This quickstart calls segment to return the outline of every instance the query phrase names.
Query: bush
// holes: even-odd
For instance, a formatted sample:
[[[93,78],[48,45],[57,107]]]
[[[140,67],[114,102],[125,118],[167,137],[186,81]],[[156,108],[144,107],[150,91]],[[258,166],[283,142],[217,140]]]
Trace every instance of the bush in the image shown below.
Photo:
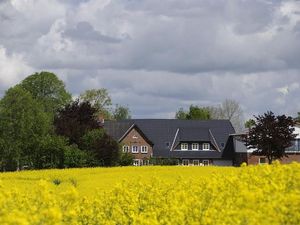
[[[99,166],[115,166],[119,163],[120,155],[119,144],[113,139],[108,135],[106,134],[102,128],[98,129],[95,129],[89,132],[83,136],[81,149],[83,149],[89,152],[90,156],[91,156],[97,160],[98,167]]]
[[[131,153],[127,153],[121,152],[120,155],[119,165],[122,166],[128,166],[133,165],[133,160],[134,158],[132,154]]]
[[[76,145],[70,145],[72,146],[67,146],[64,152],[64,167],[68,168],[83,167],[87,166],[89,157],[87,153],[85,151],[78,149]]]

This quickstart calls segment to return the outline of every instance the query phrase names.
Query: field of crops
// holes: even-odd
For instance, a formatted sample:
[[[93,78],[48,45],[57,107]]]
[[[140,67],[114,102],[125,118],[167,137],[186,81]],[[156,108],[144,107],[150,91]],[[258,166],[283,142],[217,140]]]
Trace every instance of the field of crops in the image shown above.
[[[275,165],[253,166],[237,168],[223,167],[134,167],[55,170],[29,171],[0,174],[0,224],[236,224],[300,224],[300,164],[280,165],[275,163]]]

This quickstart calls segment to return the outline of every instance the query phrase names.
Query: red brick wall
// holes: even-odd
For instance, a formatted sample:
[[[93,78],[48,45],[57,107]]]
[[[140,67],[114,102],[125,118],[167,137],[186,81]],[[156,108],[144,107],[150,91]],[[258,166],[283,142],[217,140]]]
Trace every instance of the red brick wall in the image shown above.
[[[143,137],[136,129],[132,129],[122,141],[121,144],[129,146],[129,150],[130,152],[132,151],[132,147],[133,145],[138,146],[138,149],[139,153],[131,153],[134,157],[136,159],[149,159],[153,154],[153,149],[152,147]],[[141,146],[147,146],[148,148],[148,153],[141,153]]]

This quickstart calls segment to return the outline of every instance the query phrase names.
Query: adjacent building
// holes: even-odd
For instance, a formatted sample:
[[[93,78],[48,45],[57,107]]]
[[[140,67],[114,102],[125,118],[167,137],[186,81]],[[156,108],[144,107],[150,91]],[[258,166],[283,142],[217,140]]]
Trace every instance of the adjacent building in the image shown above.
[[[268,163],[268,159],[264,156],[260,156],[254,155],[252,154],[255,149],[247,148],[241,138],[241,134],[232,134],[231,137],[233,144],[235,155],[233,159],[233,164],[235,165],[239,165],[244,162],[248,164],[254,165]],[[294,161],[300,162],[300,129],[297,125],[293,133],[297,135],[295,139],[292,143],[292,146],[286,149],[287,157],[283,157],[280,161],[282,162],[280,163],[290,163]]]

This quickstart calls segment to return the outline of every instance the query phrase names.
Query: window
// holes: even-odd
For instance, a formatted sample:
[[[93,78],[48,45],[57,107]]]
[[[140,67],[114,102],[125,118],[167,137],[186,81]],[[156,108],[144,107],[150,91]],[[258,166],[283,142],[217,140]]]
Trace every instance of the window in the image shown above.
[[[209,160],[202,160],[203,165],[205,166],[209,166]]]
[[[189,160],[188,159],[184,159],[183,161],[182,159],[182,165],[187,166],[189,165]]]
[[[210,144],[208,143],[203,143],[202,146],[202,150],[210,150]]]
[[[199,166],[199,160],[193,160],[193,165],[195,166]]]
[[[181,146],[181,150],[188,150],[188,144],[186,143],[182,143]]]
[[[170,146],[170,142],[166,142],[166,147],[169,148]]]
[[[225,147],[225,143],[223,141],[221,144],[222,149],[223,148]]]
[[[266,158],[259,158],[259,164],[265,164],[266,162]]]
[[[199,150],[199,144],[197,143],[193,143],[192,146],[192,150]]]
[[[129,152],[129,146],[125,145],[123,147],[123,152],[125,153]]]
[[[132,153],[138,153],[138,146],[132,146]]]
[[[140,160],[138,159],[134,159],[133,161],[133,165],[136,166],[140,166],[141,164],[140,165]]]
[[[141,146],[141,153],[148,153],[148,146]]]
[[[132,137],[134,139],[138,139],[138,136],[134,134]]]

